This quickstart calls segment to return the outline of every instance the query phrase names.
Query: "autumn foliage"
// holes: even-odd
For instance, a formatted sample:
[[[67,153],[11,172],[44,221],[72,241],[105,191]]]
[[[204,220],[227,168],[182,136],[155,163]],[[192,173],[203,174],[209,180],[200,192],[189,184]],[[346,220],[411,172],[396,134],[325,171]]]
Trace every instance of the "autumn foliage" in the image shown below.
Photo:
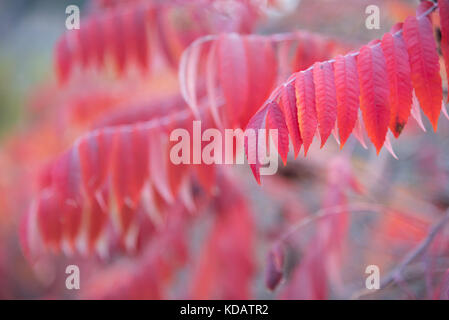
[[[290,135],[297,146],[299,136],[306,154],[318,129],[322,148],[332,132],[338,126],[339,134],[339,141],[342,147],[358,122],[358,110],[360,109],[367,135],[379,153],[387,138],[387,133],[389,129],[397,139],[407,123],[412,107],[412,94],[415,93],[420,107],[431,123],[436,132],[442,105],[442,85],[438,55],[431,20],[427,15],[436,7],[426,2],[422,2],[417,12],[422,14],[417,17],[408,17],[405,22],[394,25],[391,32],[384,34],[382,40],[374,40],[357,51],[344,56],[338,56],[333,60],[315,63],[312,67],[299,71],[274,92],[267,104],[273,105],[279,96],[289,96],[289,86],[294,84],[296,102],[292,102],[293,111],[285,114],[296,113],[299,130],[298,136],[296,125],[291,126]],[[277,127],[282,132],[286,128],[287,119],[282,119]],[[280,156],[286,157],[285,146],[279,150]],[[260,117],[256,115],[250,123],[251,126]],[[288,138],[278,143],[288,145]],[[272,128],[268,120],[265,126]],[[446,17],[442,16],[439,20],[444,21]],[[263,113],[265,109],[261,108],[258,112]],[[259,121],[256,126],[265,124]],[[449,63],[446,59],[445,64]]]
[[[298,29],[294,23],[301,15],[332,16],[332,9],[315,10],[318,4],[305,1],[295,9],[285,9],[280,1],[222,1],[218,0],[128,1],[95,0],[85,9],[80,29],[63,31],[54,46],[54,76],[32,94],[28,108],[33,120],[24,131],[14,133],[6,141],[0,159],[3,168],[27,167],[6,183],[5,212],[16,212],[13,221],[0,221],[20,246],[20,258],[29,270],[26,277],[39,288],[27,296],[42,298],[132,299],[244,299],[261,298],[299,299],[364,298],[373,294],[365,291],[365,266],[375,264],[385,270],[380,281],[383,291],[374,297],[401,298],[447,298],[444,273],[449,267],[437,259],[447,253],[447,176],[445,145],[421,140],[442,138],[449,131],[440,114],[447,115],[443,96],[447,95],[449,64],[449,0],[423,1],[413,5],[399,0],[385,1],[393,16],[408,13],[404,22],[391,21],[392,28],[373,41],[361,41],[307,28]],[[259,155],[269,152],[270,144],[244,142],[246,158],[255,156],[256,162],[245,166],[195,163],[195,151],[208,143],[193,140],[192,122],[201,119],[201,129],[278,130],[274,145],[283,163],[275,176],[261,176]],[[169,155],[176,142],[169,138],[173,130],[179,128],[189,131],[192,164],[174,164]],[[88,280],[77,293],[65,293],[63,267],[68,264],[78,264]],[[426,264],[414,271],[421,282],[405,275],[410,262],[398,269],[405,256],[414,254]],[[8,268],[0,245],[0,288],[2,274],[19,272]],[[0,297],[16,297],[13,290],[0,291]],[[436,133],[423,134],[428,121]],[[381,153],[384,147],[392,156]],[[256,130],[256,142],[262,138]]]

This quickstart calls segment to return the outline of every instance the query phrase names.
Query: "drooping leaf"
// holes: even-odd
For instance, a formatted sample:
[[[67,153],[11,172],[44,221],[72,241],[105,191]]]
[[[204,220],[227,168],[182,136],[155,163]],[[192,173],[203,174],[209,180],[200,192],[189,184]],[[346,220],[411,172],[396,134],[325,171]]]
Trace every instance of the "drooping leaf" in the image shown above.
[[[280,106],[282,108],[286,122],[286,123],[294,149],[295,156],[296,158],[303,143],[300,131],[299,132],[298,113],[296,99],[295,87],[294,83],[289,83],[282,88]]]
[[[304,145],[304,151],[306,155],[315,135],[318,123],[315,102],[315,89],[313,81],[313,74],[311,70],[297,72],[295,85],[296,95],[296,100],[298,112],[298,121],[300,130]]]
[[[266,143],[259,143],[262,141],[260,136],[260,129],[264,129],[266,126],[266,116],[270,105],[266,105],[258,111],[249,121],[245,131],[245,150],[249,164],[257,182],[260,184],[260,168],[261,164],[259,159],[261,154],[265,151]]]
[[[60,221],[62,229],[62,235],[70,244],[73,247],[75,239],[81,226],[82,215],[81,180],[79,161],[79,157],[77,154],[75,148],[65,152],[53,165],[52,179],[52,183],[54,199],[57,204],[57,210],[60,215]]]
[[[360,51],[357,61],[358,72],[360,83],[360,91],[361,95],[360,100],[364,123],[369,137],[379,153],[384,143],[390,120],[389,91],[388,79],[384,78],[387,73],[386,60],[379,45],[373,46],[364,46]]]
[[[416,121],[418,125],[423,131],[424,132],[426,132],[426,129],[423,123],[420,106],[418,99],[417,99],[415,91],[413,91],[412,96],[412,105],[411,114],[412,116]]]
[[[334,72],[331,63],[327,62],[319,63],[318,62],[314,64],[313,71],[313,78],[315,86],[316,110],[321,141],[321,147],[323,147],[334,128],[337,115],[337,104]]]
[[[90,21],[89,27],[90,31],[89,33],[92,50],[93,57],[96,61],[97,68],[101,69],[104,65],[105,55],[105,39],[103,38],[104,32],[104,26],[101,19],[94,16]]]
[[[267,267],[265,279],[265,283],[267,288],[271,290],[275,290],[277,286],[278,286],[284,275],[284,267],[285,261],[284,252],[284,248],[280,244],[273,247],[268,254],[267,261]]]
[[[358,115],[355,126],[353,132],[352,132],[354,136],[359,142],[364,149],[368,149],[368,146],[366,145],[364,131],[365,133],[362,117],[361,115]]]
[[[449,0],[438,0],[439,14],[440,18],[441,34],[441,48],[445,64],[446,71],[446,75],[448,82],[448,88],[449,86]]]
[[[126,38],[129,49],[130,55],[135,61],[137,66],[139,66],[142,71],[147,71],[148,67],[149,55],[149,42],[147,36],[147,31],[145,11],[141,6],[134,8],[124,15],[125,32],[128,36]]]
[[[55,66],[57,75],[60,83],[66,82],[71,72],[73,61],[72,53],[69,48],[68,37],[61,37],[58,42],[55,49]]]
[[[407,122],[410,115],[412,102],[412,91],[411,74],[408,55],[404,41],[400,35],[394,36],[390,33],[385,33],[382,39],[382,49],[386,59],[388,76],[390,91],[389,97],[390,111],[390,121],[389,126],[395,137],[398,138]]]
[[[405,22],[403,28],[403,33],[410,59],[412,82],[414,88],[421,107],[424,113],[429,119],[432,124],[435,131],[438,125],[438,119],[441,111],[442,91],[442,83],[440,73],[439,61],[434,40],[432,26],[429,20],[425,18],[421,19],[414,17],[408,17]]]
[[[98,249],[98,244],[101,239],[102,234],[105,232],[108,219],[108,209],[109,211],[108,202],[108,196],[107,192],[101,192],[87,202],[86,209],[87,220],[86,224],[87,232],[87,246],[88,252],[92,252],[94,249]]]
[[[226,101],[226,113],[230,123],[231,127],[238,127],[239,120],[248,102],[249,95],[248,78],[248,66],[246,62],[246,55],[244,41],[238,34],[222,34],[219,38],[217,47],[218,63],[219,77],[224,97]]]
[[[111,149],[112,135],[108,132],[100,129],[96,135],[90,135],[83,139],[81,139],[78,145],[78,150],[80,161],[80,167],[85,191],[90,197],[94,197],[96,192],[105,181],[107,173],[108,172],[110,163],[109,158]]]
[[[289,148],[289,141],[288,130],[284,116],[279,106],[276,102],[269,103],[266,119],[267,129],[271,135],[271,137],[274,141],[274,143],[283,161],[284,165],[286,165]],[[275,136],[273,135],[271,130],[277,130],[277,135]]]
[[[252,215],[239,189],[234,185],[227,182],[219,184],[219,188],[226,191],[226,195],[222,195],[216,202],[216,213],[211,230],[195,264],[190,293],[194,299],[247,299],[250,295],[250,286],[254,271],[253,251],[254,223]],[[235,287],[235,283],[240,284]]]
[[[268,97],[275,83],[277,72],[277,64],[272,42],[269,38],[260,36],[249,36],[244,38],[248,72],[248,91],[249,89],[248,103],[243,113],[240,123],[245,126],[248,122],[250,117],[261,107],[263,103]]]

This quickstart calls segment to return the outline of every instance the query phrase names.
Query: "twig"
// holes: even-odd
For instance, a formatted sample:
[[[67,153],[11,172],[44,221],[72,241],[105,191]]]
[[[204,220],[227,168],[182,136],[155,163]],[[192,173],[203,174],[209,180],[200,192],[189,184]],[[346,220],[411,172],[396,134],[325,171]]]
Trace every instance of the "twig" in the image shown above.
[[[271,95],[268,100],[266,100],[262,107],[266,105],[268,103],[274,101],[278,99],[281,91],[281,88],[290,84],[294,82],[296,78],[296,76],[290,76],[288,80],[277,87],[273,92],[274,94]],[[429,15],[430,14],[438,8],[438,6],[435,2],[434,5],[417,17],[417,19],[421,19]],[[359,51],[352,53],[348,55],[352,56],[357,57],[360,53]],[[392,35],[396,36],[402,34],[402,29],[397,31],[397,32]],[[308,68],[300,72],[312,70],[314,66],[313,65]],[[327,62],[331,63],[335,62],[335,59],[329,59],[331,60],[327,60]],[[376,43],[373,47],[380,45],[380,43]]]
[[[438,234],[443,228],[449,220],[449,208],[445,213],[444,217],[440,221],[434,225],[430,231],[427,236],[416,248],[409,252],[398,266],[393,270],[382,280],[380,285],[380,289],[384,289],[393,283],[398,281],[402,276],[404,269],[412,262],[420,256],[426,252],[426,251],[433,242],[435,238]],[[366,289],[356,293],[352,298],[357,299],[375,292]]]
[[[342,205],[325,208],[318,211],[314,215],[307,217],[303,219],[298,223],[294,225],[275,242],[278,244],[288,241],[289,238],[298,231],[314,222],[327,217],[330,216],[348,212],[366,211],[377,212],[382,211],[383,207],[374,204],[368,203],[357,203],[359,204],[347,205]]]

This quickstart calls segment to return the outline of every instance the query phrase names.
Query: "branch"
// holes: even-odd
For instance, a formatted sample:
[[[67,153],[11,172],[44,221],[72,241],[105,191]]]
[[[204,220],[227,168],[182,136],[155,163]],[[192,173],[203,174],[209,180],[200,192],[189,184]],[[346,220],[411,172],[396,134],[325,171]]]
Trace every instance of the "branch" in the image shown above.
[[[401,279],[402,273],[406,267],[420,256],[425,253],[430,246],[433,242],[436,237],[440,232],[449,220],[449,209],[447,209],[443,218],[439,222],[434,225],[428,234],[426,238],[422,240],[420,244],[414,249],[408,253],[399,265],[393,270],[382,280],[380,285],[380,289],[384,289],[391,284],[396,282]],[[374,293],[372,290],[365,289],[355,293],[351,299],[358,299],[369,294]]]

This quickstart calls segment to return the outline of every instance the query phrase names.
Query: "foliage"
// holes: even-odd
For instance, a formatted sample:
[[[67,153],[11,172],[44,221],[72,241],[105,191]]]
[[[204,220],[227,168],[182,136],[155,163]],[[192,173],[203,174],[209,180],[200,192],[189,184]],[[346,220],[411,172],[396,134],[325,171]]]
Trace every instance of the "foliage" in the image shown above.
[[[422,1],[414,14],[366,45],[289,26],[287,33],[268,27],[274,23],[270,12],[289,18],[279,1],[269,1],[266,8],[257,1],[184,0],[162,1],[125,1],[93,0],[79,29],[64,32],[56,43],[54,59],[56,79],[40,86],[30,98],[28,127],[5,141],[0,159],[1,166],[18,172],[0,185],[6,195],[0,202],[7,212],[18,212],[10,222],[0,214],[4,237],[18,234],[29,272],[26,277],[37,286],[23,296],[116,299],[155,299],[178,298],[213,299],[246,299],[262,297],[292,299],[362,298],[373,293],[364,291],[365,268],[369,263],[382,266],[381,297],[444,298],[446,265],[438,259],[447,253],[447,172],[440,149],[426,142],[418,127],[426,129],[421,110],[438,134],[448,132],[439,119],[441,111],[447,116],[443,100],[449,71],[449,0]],[[278,129],[278,141],[274,144],[284,164],[277,175],[265,178],[263,186],[257,186],[244,167],[208,164],[174,165],[169,156],[174,143],[169,137],[173,129],[182,128],[192,133],[192,121],[201,119],[201,129]],[[66,293],[59,269],[70,263],[78,264],[88,280],[79,292]],[[392,137],[408,160],[394,162],[380,153],[383,146],[396,158]],[[264,153],[270,145],[245,143],[247,158]],[[407,268],[421,256],[426,264],[414,271],[420,281],[408,276]],[[358,150],[351,135],[366,149],[366,134],[378,154],[369,158],[369,151]],[[19,272],[9,268],[0,245],[0,275]],[[410,6],[393,0],[395,14],[410,13]],[[257,182],[261,185],[260,162],[249,165]],[[296,10],[320,16],[307,1]],[[193,153],[203,144],[190,139]],[[4,289],[0,296],[14,296],[13,290]],[[302,146],[307,159],[298,159]],[[332,135],[342,151],[335,150]],[[313,145],[319,139],[319,151]]]

